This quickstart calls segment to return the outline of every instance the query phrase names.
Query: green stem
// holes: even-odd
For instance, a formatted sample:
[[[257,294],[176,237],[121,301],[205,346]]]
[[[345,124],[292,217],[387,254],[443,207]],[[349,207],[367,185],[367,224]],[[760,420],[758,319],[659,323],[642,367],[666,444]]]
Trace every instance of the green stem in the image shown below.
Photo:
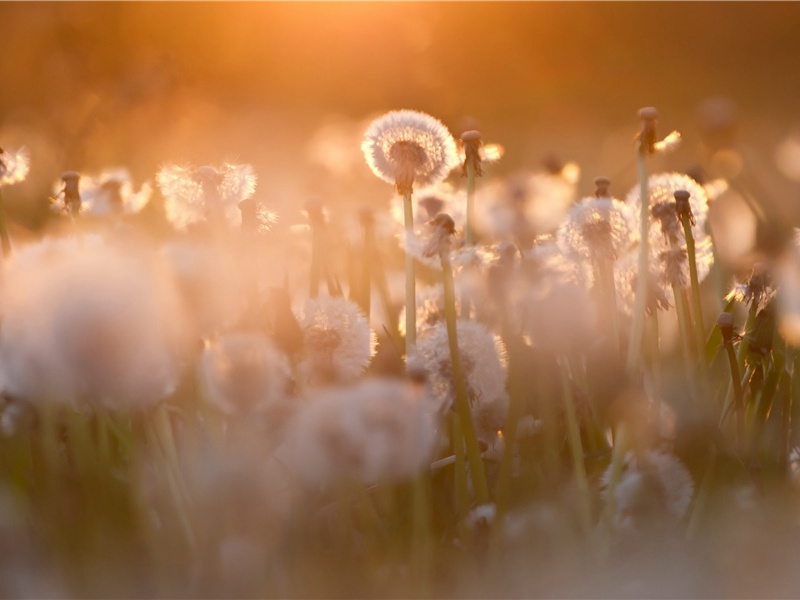
[[[627,367],[630,376],[636,376],[641,364],[641,351],[643,339],[643,331],[646,308],[647,292],[647,275],[649,271],[649,195],[645,149],[640,142],[637,148],[637,163],[640,192],[640,234],[638,264],[638,273],[636,289],[636,299],[633,314],[633,320],[628,349]]]
[[[454,456],[455,456],[455,485],[456,513],[460,521],[466,515],[469,504],[466,459],[463,439],[464,439],[460,417],[456,411],[452,413],[451,433]]]
[[[579,496],[581,524],[585,534],[591,533],[591,513],[588,480],[585,468],[584,459],[576,408],[574,402],[571,383],[566,360],[562,358],[559,363],[561,390],[567,421],[568,435],[574,471]]]
[[[470,246],[475,244],[474,221],[474,204],[475,182],[475,164],[471,161],[467,161],[466,165],[467,177],[467,196],[465,244]]]
[[[740,453],[744,450],[745,439],[744,402],[743,393],[739,376],[739,369],[735,352],[731,343],[726,341],[725,345],[730,367],[735,406],[736,416],[737,446]]]
[[[410,356],[414,349],[416,344],[416,302],[415,279],[415,271],[414,258],[407,246],[411,239],[407,239],[407,243],[405,255],[405,303],[406,313],[405,317],[406,323],[406,357]],[[409,190],[403,194],[404,211],[405,231],[408,238],[413,237],[413,219],[412,192]]]
[[[785,368],[782,376],[784,380],[782,388],[782,403],[781,418],[780,441],[780,453],[779,460],[785,474],[788,470],[791,438],[791,421],[793,390],[794,368],[795,354],[794,349],[786,345],[786,357]]]
[[[469,402],[466,381],[461,362],[458,343],[453,278],[448,252],[444,251],[440,253],[442,267],[446,322],[456,398],[456,410],[459,415],[467,452],[467,456],[474,484],[476,500],[478,504],[486,504],[489,499],[487,482]]]
[[[694,367],[692,357],[692,327],[688,311],[688,307],[682,288],[673,284],[673,291],[676,311],[679,327],[679,331],[682,344],[682,351],[687,380],[694,381],[693,373]]]
[[[688,214],[683,214],[679,217],[683,227],[686,241],[687,256],[689,264],[693,317],[694,323],[695,339],[697,347],[697,354],[700,358],[701,365],[704,364],[705,338],[705,328],[703,318],[702,305],[699,287],[699,283],[696,259],[696,249]]]

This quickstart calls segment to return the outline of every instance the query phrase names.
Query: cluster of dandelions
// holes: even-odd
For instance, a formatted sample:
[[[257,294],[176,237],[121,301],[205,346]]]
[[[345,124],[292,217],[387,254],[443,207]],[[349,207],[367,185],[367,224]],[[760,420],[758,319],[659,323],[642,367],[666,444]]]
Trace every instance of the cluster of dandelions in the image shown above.
[[[395,190],[390,210],[361,218],[359,231],[343,237],[319,203],[307,203],[310,236],[290,238],[310,248],[280,265],[288,249],[275,228],[276,216],[256,195],[256,173],[251,165],[165,166],[153,177],[172,232],[152,236],[144,219],[128,220],[155,199],[150,181],[136,189],[126,169],[109,169],[94,177],[67,170],[53,188],[53,207],[70,225],[26,245],[4,243],[0,341],[0,451],[32,447],[36,485],[24,488],[37,512],[40,539],[60,539],[62,523],[46,508],[50,492],[85,511],[138,523],[144,533],[117,532],[140,563],[167,565],[175,582],[223,595],[314,593],[302,577],[304,562],[335,549],[357,564],[378,581],[396,571],[406,591],[430,590],[457,547],[492,564],[520,547],[520,539],[574,540],[571,551],[596,538],[602,560],[625,560],[624,548],[680,529],[690,538],[702,526],[718,455],[753,468],[738,474],[760,485],[759,472],[788,472],[790,461],[793,346],[800,337],[800,290],[796,246],[777,265],[761,265],[735,287],[720,327],[704,327],[699,284],[708,285],[714,257],[708,214],[711,193],[680,172],[646,176],[620,200],[608,178],[598,177],[592,194],[579,198],[579,168],[553,160],[541,171],[491,179],[491,152],[476,131],[464,132],[462,152],[441,120],[404,109],[379,117],[366,130],[362,147],[368,167]],[[680,409],[697,422],[712,413],[715,434],[697,457],[680,449],[675,431]],[[0,186],[23,182],[29,169],[27,154],[1,152]],[[675,142],[655,140],[653,111],[646,111],[637,144],[641,160]],[[636,334],[639,317],[647,360],[626,361],[624,340]],[[690,410],[672,401],[667,373],[679,373]],[[102,553],[88,550],[68,564],[91,574]],[[334,259],[340,238],[351,247],[346,268]],[[105,522],[99,519],[76,536],[98,536]],[[0,493],[15,474],[0,464]],[[672,326],[679,341],[669,346],[663,331]],[[741,335],[732,325],[743,315]]]

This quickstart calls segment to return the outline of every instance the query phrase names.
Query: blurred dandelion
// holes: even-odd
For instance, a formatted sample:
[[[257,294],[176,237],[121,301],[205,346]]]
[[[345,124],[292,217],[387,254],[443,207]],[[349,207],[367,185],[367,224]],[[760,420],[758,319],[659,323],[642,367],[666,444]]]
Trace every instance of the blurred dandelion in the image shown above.
[[[182,305],[172,279],[143,248],[126,249],[112,244],[98,236],[86,236],[81,243],[76,238],[46,239],[22,249],[8,263],[2,295],[4,323],[0,344],[2,360],[2,384],[5,392],[34,402],[58,399],[63,402],[86,400],[105,403],[111,408],[148,406],[164,398],[176,388],[186,338]]]
[[[134,191],[129,171],[124,168],[116,168],[107,170],[96,176],[91,177],[86,176],[82,179],[80,212],[97,216],[104,216],[112,214],[131,214],[140,212],[149,202],[152,191],[150,183],[145,181],[138,192]]]
[[[686,467],[672,454],[651,450],[637,457],[630,453],[626,457],[624,471],[620,480],[613,490],[615,511],[614,524],[621,531],[638,531],[660,522],[674,523],[684,516],[694,494],[694,482]],[[610,473],[608,469],[603,476],[601,483],[604,487],[608,486]],[[608,501],[608,489],[603,494]]]
[[[705,230],[708,212],[708,196],[703,186],[687,175],[676,173],[661,173],[652,175],[648,180],[650,216],[651,221],[650,234],[651,256],[670,246],[674,241],[685,245],[685,239],[675,206],[675,192],[686,191],[690,193],[689,202],[695,223],[691,227],[696,243],[701,244],[708,236]],[[634,186],[626,197],[626,203],[636,215],[640,209],[640,199],[639,186]]]
[[[304,407],[288,425],[283,444],[277,451],[277,457],[308,485],[325,486],[337,481],[357,481],[369,483],[388,482],[409,479],[430,462],[440,436],[437,421],[428,404],[424,400],[424,391],[404,381],[378,379],[363,381],[352,386],[319,392],[307,398]]]
[[[506,378],[506,350],[501,340],[480,323],[458,318],[457,325],[459,354],[467,386],[468,399],[476,426],[478,438],[484,441],[493,440],[498,429],[502,427],[507,408],[508,399],[505,388]],[[453,407],[456,399],[447,329],[443,322],[422,332],[418,341],[416,358],[426,371],[438,409],[443,414],[447,414]]]
[[[28,152],[25,148],[21,148],[15,152],[0,149],[0,187],[17,183],[24,181],[28,174],[30,167],[30,160]]]
[[[267,337],[253,333],[230,333],[221,336],[208,343],[201,358],[200,371],[208,401],[225,414],[247,414],[268,410],[280,404],[286,397],[289,387],[291,372],[287,358],[275,348]]]
[[[589,260],[614,260],[631,249],[637,241],[637,233],[634,215],[628,206],[618,200],[608,197],[589,197],[582,200],[571,209],[566,220],[556,233],[556,239],[565,257],[578,262]]]
[[[368,366],[375,352],[377,341],[375,335],[357,304],[343,298],[321,297],[309,299],[296,316],[303,334],[304,345],[301,359],[298,367],[308,383],[348,382],[359,376]]]
[[[82,205],[82,200],[80,189],[81,174],[76,171],[66,171],[61,174],[60,180],[53,184],[54,195],[50,198],[51,208],[54,212],[72,217],[76,217],[81,213]]]
[[[205,166],[200,167],[169,165],[163,166],[156,175],[156,181],[165,199],[165,207],[168,220],[177,228],[182,230],[191,224],[207,221],[216,226],[226,224],[231,227],[238,227],[241,222],[239,203],[248,198],[255,192],[256,176],[251,165],[247,164],[238,165],[224,163],[219,167]]]

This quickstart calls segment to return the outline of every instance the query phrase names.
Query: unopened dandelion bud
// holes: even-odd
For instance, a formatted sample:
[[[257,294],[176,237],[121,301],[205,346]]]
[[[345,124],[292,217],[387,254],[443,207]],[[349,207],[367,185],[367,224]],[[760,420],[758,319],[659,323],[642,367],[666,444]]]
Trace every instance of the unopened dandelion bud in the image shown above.
[[[64,206],[74,214],[78,214],[81,204],[81,200],[79,188],[79,183],[81,175],[75,171],[66,171],[61,174],[61,178],[64,184]]]
[[[597,177],[594,181],[596,187],[595,194],[596,197],[610,197],[609,190],[610,181],[608,177],[600,176],[602,177]]]
[[[467,172],[467,167],[470,163],[474,168],[476,176],[482,176],[480,149],[482,142],[481,133],[476,130],[469,130],[461,134],[461,139],[464,144],[465,158],[463,166],[463,175],[466,176]]]
[[[733,340],[733,314],[726,312],[722,312],[717,319],[717,324],[723,337],[724,344],[730,344]]]
[[[455,234],[455,224],[452,218],[445,213],[440,213],[429,222],[430,230],[430,236],[425,245],[423,252],[424,257],[440,256],[447,255],[451,248],[451,236]]]
[[[657,108],[652,107],[645,107],[637,111],[642,123],[642,129],[638,135],[638,139],[640,144],[639,151],[643,154],[653,154],[655,150],[656,138],[656,130],[655,125],[658,114]]]
[[[697,223],[692,212],[690,201],[691,194],[685,190],[676,190],[674,195],[678,217],[682,220],[685,216],[693,226]]]

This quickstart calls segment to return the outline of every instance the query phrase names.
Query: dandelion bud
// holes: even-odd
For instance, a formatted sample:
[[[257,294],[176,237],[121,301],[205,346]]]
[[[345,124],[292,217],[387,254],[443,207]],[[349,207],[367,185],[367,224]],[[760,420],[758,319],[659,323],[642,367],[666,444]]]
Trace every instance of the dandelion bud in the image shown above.
[[[79,189],[80,173],[73,171],[66,171],[61,174],[61,178],[64,184],[64,206],[74,214],[78,214],[81,204],[81,199]]]
[[[455,224],[452,218],[445,213],[440,213],[429,222],[430,230],[430,236],[425,245],[423,252],[423,256],[428,257],[445,255],[450,251],[451,243],[450,237],[455,234]]]
[[[678,217],[682,220],[685,216],[693,226],[696,222],[692,212],[691,205],[689,200],[691,195],[687,190],[676,190],[674,195]]]
[[[596,187],[595,194],[596,197],[611,197],[608,190],[610,183],[609,178],[603,176],[597,177],[594,181]]]
[[[653,154],[655,150],[656,138],[656,134],[655,123],[658,116],[658,112],[656,108],[652,107],[644,107],[639,110],[638,114],[642,122],[642,128],[638,135],[638,139],[640,144],[639,149],[640,153],[645,154]]]
[[[463,165],[463,175],[466,176],[468,164],[472,164],[474,168],[476,176],[482,176],[480,149],[482,142],[481,133],[476,130],[469,130],[461,134],[461,139],[464,144],[465,157]]]
[[[733,337],[733,314],[726,312],[722,312],[717,319],[717,324],[722,334],[724,343],[727,344],[732,343]]]

